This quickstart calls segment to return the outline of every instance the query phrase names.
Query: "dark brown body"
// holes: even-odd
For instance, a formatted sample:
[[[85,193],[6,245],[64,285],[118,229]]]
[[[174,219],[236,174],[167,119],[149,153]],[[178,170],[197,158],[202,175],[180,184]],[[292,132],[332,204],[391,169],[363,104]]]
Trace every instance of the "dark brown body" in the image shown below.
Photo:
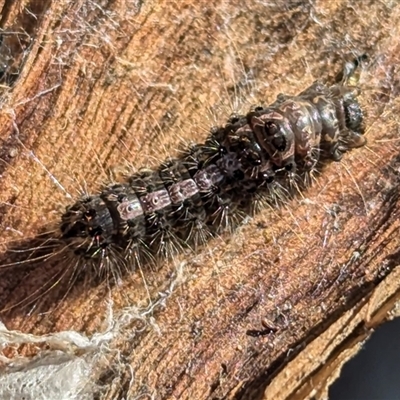
[[[268,200],[275,195],[278,187],[290,194],[290,181],[309,173],[319,161],[339,161],[344,153],[352,148],[362,146],[365,142],[362,132],[362,113],[357,101],[355,88],[337,85],[329,87],[317,82],[297,96],[280,95],[274,104],[266,108],[258,107],[246,115],[233,116],[226,126],[213,129],[206,142],[188,149],[181,158],[168,160],[154,171],[145,170],[128,177],[126,183],[108,186],[98,195],[83,198],[67,209],[62,218],[61,230],[63,239],[72,244],[73,251],[90,259],[104,258],[111,246],[121,260],[140,259],[145,255],[151,257],[170,254],[186,245],[197,245],[205,241],[207,237],[233,226],[253,209],[252,203],[261,197]]]

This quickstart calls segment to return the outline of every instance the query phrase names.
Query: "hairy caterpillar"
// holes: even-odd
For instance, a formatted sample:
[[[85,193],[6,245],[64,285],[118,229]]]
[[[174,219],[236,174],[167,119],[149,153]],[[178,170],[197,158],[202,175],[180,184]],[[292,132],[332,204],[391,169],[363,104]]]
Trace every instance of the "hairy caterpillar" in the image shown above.
[[[86,195],[67,208],[61,219],[59,238],[66,250],[83,259],[85,266],[90,266],[100,275],[109,267],[122,266],[128,269],[140,262],[173,255],[182,248],[202,244],[210,237],[236,225],[247,215],[252,214],[259,201],[271,202],[289,197],[309,183],[309,177],[318,165],[340,160],[347,151],[364,145],[366,141],[363,135],[363,114],[357,99],[358,91],[355,87],[339,84],[329,87],[318,81],[296,96],[279,95],[276,101],[268,107],[256,107],[245,115],[232,115],[225,126],[213,128],[204,143],[191,146],[178,157],[169,159],[153,170],[143,170],[126,177],[124,181],[106,186],[96,195]]]

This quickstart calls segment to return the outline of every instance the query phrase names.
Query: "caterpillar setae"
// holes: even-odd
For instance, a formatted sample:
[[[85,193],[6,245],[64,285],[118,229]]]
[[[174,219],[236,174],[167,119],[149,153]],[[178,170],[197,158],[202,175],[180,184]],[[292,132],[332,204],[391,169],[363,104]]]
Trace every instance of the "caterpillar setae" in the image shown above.
[[[261,202],[276,202],[289,197],[308,185],[313,172],[321,165],[340,160],[345,153],[366,143],[363,128],[363,113],[357,98],[360,92],[357,88],[343,84],[328,86],[318,81],[296,96],[279,95],[274,103],[267,107],[255,107],[245,115],[232,115],[224,126],[212,128],[204,143],[190,146],[177,157],[168,159],[152,170],[141,170],[125,177],[122,182],[107,185],[97,194],[84,196],[68,207],[61,218],[59,238],[65,249],[84,260],[84,265],[93,267],[100,276],[108,268],[118,264],[130,269],[139,263],[163,257],[169,257],[185,247],[195,247],[206,242],[208,238],[234,227],[248,215],[252,215]]]

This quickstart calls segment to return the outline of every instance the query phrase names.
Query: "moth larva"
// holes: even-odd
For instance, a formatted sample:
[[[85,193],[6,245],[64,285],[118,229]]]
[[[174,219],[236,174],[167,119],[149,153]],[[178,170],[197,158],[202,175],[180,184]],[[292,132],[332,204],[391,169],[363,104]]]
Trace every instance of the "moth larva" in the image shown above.
[[[280,95],[270,107],[256,107],[245,115],[233,115],[225,126],[213,128],[205,143],[192,146],[179,157],[169,159],[153,170],[143,170],[126,177],[124,182],[107,186],[97,194],[83,197],[67,208],[61,219],[60,238],[75,254],[91,264],[99,274],[104,265],[112,266],[113,261],[129,269],[143,259],[153,259],[162,256],[170,256],[184,247],[201,245],[207,238],[236,225],[245,216],[253,212],[254,201],[261,198],[270,202],[280,189],[280,196],[291,195],[315,168],[317,164],[339,161],[348,150],[365,145],[362,126],[363,114],[357,99],[358,91],[355,87],[338,84],[330,87],[317,82],[296,96]]]

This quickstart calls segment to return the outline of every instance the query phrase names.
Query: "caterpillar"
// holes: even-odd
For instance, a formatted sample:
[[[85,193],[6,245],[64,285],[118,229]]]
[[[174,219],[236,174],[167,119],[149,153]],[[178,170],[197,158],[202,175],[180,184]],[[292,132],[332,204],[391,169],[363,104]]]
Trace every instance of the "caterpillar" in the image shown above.
[[[97,194],[85,195],[66,208],[59,225],[59,240],[67,250],[84,260],[84,266],[90,266],[99,275],[116,265],[131,269],[134,265],[164,257],[170,257],[186,247],[196,247],[203,244],[210,238],[236,226],[247,216],[252,215],[263,202],[278,202],[291,196],[308,185],[313,174],[319,167],[331,162],[339,162],[346,152],[365,145],[362,110],[357,98],[360,92],[356,87],[340,84],[329,86],[317,81],[297,96],[279,95],[274,103],[267,107],[255,107],[246,114],[233,114],[225,125],[212,128],[204,143],[191,145],[177,157],[167,159],[154,169],[145,169],[126,176],[122,181],[107,185]]]

